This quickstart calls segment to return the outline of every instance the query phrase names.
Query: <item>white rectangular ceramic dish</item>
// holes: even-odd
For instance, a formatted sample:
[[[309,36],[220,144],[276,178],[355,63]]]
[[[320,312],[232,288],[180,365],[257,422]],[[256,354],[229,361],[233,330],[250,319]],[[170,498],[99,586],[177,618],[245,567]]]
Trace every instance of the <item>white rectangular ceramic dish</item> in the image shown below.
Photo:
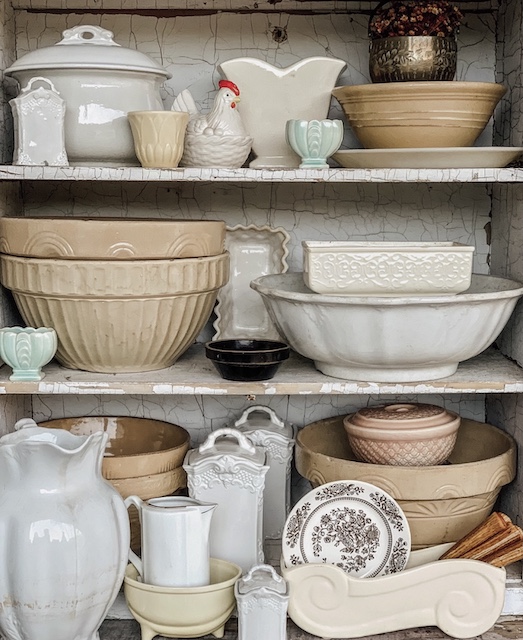
[[[412,552],[406,570],[374,578],[356,578],[347,574],[337,566],[326,564],[303,564],[287,568],[281,561],[282,574],[289,584],[290,597],[288,611],[290,618],[306,632],[325,638],[356,638],[416,627],[437,626],[445,633],[454,638],[474,638],[490,629],[496,622],[503,609],[506,571],[479,561],[459,559],[438,561],[440,555],[452,545],[440,545]]]
[[[303,241],[303,276],[305,285],[314,292],[322,294],[384,296],[427,295],[455,294],[464,291],[470,287],[474,247],[454,242],[369,242]]]
[[[239,225],[226,228],[225,245],[230,254],[230,277],[228,283],[219,292],[215,309],[216,319],[213,325],[216,332],[213,339],[260,339],[277,340],[281,339],[269,316],[262,299],[250,286],[250,281],[262,275],[285,273],[288,268],[287,262],[289,235],[282,227],[272,228],[266,225],[262,226],[251,225],[247,226]]]

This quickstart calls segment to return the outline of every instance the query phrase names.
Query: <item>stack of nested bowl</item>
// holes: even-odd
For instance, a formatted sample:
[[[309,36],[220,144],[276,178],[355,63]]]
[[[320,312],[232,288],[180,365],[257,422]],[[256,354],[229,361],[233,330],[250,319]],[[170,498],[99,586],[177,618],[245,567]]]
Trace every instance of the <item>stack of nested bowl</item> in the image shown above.
[[[4,218],[0,221],[1,283],[12,292],[19,311],[27,325],[53,327],[58,335],[57,360],[66,367],[104,373],[140,372],[169,367],[190,346],[210,316],[219,289],[227,282],[229,274],[229,255],[224,249],[225,225],[223,221],[149,220],[55,218]]]
[[[187,486],[187,479],[182,463],[190,445],[190,437],[188,432],[180,426],[162,421],[142,418],[98,416],[88,416],[72,418],[57,419],[39,423],[42,427],[65,429],[76,435],[89,435],[98,431],[105,431],[109,436],[102,464],[102,474],[114,487],[124,499],[131,495],[136,495],[144,500],[169,495]],[[137,510],[133,507],[129,511],[131,527],[131,547],[136,550],[140,547],[140,524]]]
[[[493,509],[501,488],[513,480],[516,472],[516,444],[511,436],[491,425],[466,419],[461,420],[455,444],[445,464],[430,464],[422,466],[379,464],[363,461],[351,446],[345,430],[348,421],[354,422],[354,416],[339,416],[311,423],[299,431],[296,440],[296,469],[315,486],[339,480],[353,480],[371,483],[386,491],[399,503],[407,518],[411,533],[412,549],[457,541],[486,519]]]

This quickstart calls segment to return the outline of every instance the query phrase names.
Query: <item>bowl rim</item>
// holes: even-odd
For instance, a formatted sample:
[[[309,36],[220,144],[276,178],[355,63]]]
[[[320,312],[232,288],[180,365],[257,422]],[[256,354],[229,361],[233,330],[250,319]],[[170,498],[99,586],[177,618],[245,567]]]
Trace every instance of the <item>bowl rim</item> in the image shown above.
[[[364,462],[357,460],[349,460],[345,458],[340,458],[313,450],[303,442],[301,435],[306,428],[315,428],[319,423],[326,424],[333,424],[339,421],[342,429],[343,427],[343,419],[346,415],[342,414],[328,418],[314,421],[309,423],[299,430],[296,436],[296,446],[309,454],[332,460],[337,460],[348,463],[358,465],[362,468],[368,467],[369,463]],[[507,446],[506,450],[495,456],[480,460],[475,460],[467,462],[454,463],[450,466],[456,468],[458,464],[465,469],[485,462],[489,462],[506,456],[510,454],[516,455],[517,450],[517,446],[513,437],[509,434],[498,427],[487,422],[482,422],[466,418],[462,418],[462,423],[469,423],[472,425],[479,425],[490,430],[495,429],[505,439]],[[393,465],[373,465],[377,467],[392,470],[396,474],[400,474],[408,476],[412,474],[412,467],[401,467]],[[431,473],[435,470],[445,469],[444,465],[427,465],[416,468],[416,474]],[[400,498],[402,501],[406,498]]]
[[[138,580],[128,573],[139,575],[138,571],[132,563],[128,563],[124,575],[124,583],[133,588],[151,593],[155,593],[167,595],[192,595],[210,593],[218,591],[233,586],[242,574],[242,568],[235,563],[222,559],[210,557],[210,561],[211,569],[213,565],[217,567],[229,568],[235,571],[234,576],[220,582],[200,587],[165,587],[147,584]]]
[[[109,415],[89,416],[83,416],[79,416],[53,419],[39,422],[37,426],[42,426],[45,428],[63,428],[48,426],[53,422],[72,421],[89,418],[96,419],[118,419],[122,418],[136,420],[145,420],[152,422],[169,425],[169,427],[174,427],[178,430],[181,430],[181,434],[186,434],[183,442],[176,446],[156,451],[138,453],[121,455],[106,455],[104,452],[103,461],[108,460],[118,462],[129,460],[142,456],[156,456],[174,452],[190,446],[191,435],[183,426],[152,418],[142,418],[134,416],[113,416]],[[116,480],[128,479],[127,475],[125,478],[113,478]]]
[[[259,277],[251,281],[250,286],[259,293],[269,297],[308,304],[331,306],[362,306],[389,307],[420,305],[464,304],[495,300],[510,299],[523,296],[523,283],[507,278],[482,274],[472,274],[472,282],[476,281],[479,284],[497,281],[504,283],[506,288],[499,291],[492,291],[473,293],[464,292],[455,294],[438,294],[429,296],[417,295],[419,294],[392,297],[371,295],[351,295],[319,294],[312,291],[297,292],[276,287],[272,288],[267,286],[266,282],[275,279],[281,282],[297,280],[300,275],[303,280],[303,272],[290,272],[283,274],[272,274]]]
[[[447,81],[438,81],[412,81],[389,83],[368,83],[356,85],[343,85],[337,86],[332,90],[332,94],[335,98],[349,96],[347,95],[356,96],[359,94],[368,95],[376,95],[406,93],[415,93],[417,98],[424,97],[419,95],[422,90],[427,89],[434,89],[438,92],[442,92],[443,89],[451,89],[453,97],[456,94],[463,94],[459,97],[470,99],[472,97],[466,94],[466,90],[470,90],[474,94],[479,90],[489,90],[494,94],[499,94],[500,98],[507,92],[507,87],[502,83],[478,81],[459,81],[455,80]]]
[[[213,354],[249,355],[258,353],[262,354],[281,354],[286,352],[290,352],[290,347],[282,341],[264,339],[242,338],[231,339],[211,340],[205,344],[206,353]],[[266,345],[265,347],[251,349],[247,348],[234,348],[231,344],[239,342]],[[228,343],[232,346],[227,347]]]

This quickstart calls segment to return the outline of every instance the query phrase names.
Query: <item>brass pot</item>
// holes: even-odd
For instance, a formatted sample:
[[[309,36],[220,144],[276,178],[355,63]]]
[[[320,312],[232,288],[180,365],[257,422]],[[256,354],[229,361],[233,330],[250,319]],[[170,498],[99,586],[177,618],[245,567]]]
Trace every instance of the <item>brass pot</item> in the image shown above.
[[[370,75],[373,82],[439,81],[452,81],[456,73],[457,51],[457,45],[454,37],[423,36],[398,36],[371,40],[369,65]]]

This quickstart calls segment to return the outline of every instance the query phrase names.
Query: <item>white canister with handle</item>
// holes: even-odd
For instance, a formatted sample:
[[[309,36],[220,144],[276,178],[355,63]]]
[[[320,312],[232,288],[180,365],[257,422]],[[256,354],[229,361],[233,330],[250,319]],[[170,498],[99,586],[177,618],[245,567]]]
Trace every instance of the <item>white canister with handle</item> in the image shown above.
[[[127,507],[134,505],[138,510],[141,526],[141,558],[129,549],[129,560],[136,568],[145,584],[164,587],[198,587],[210,585],[210,559],[209,536],[212,517],[216,504],[203,503],[189,497],[162,497],[143,501],[137,496],[130,496],[124,500]]]
[[[234,427],[242,431],[256,445],[261,446],[265,449],[267,457],[266,462],[269,467],[265,481],[264,498],[263,533],[265,539],[280,539],[290,506],[291,478],[291,464],[295,441],[294,439],[295,429],[291,424],[285,424],[271,408],[261,405],[254,405],[245,410],[239,419],[234,423]]]
[[[185,458],[183,466],[187,473],[189,495],[199,500],[210,501],[217,504],[211,527],[211,555],[239,565],[245,573],[254,565],[263,562],[263,493],[266,473],[269,467],[265,464],[266,456],[264,449],[256,446],[243,434],[238,430],[230,428],[222,428],[212,433],[201,446],[188,452]]]

